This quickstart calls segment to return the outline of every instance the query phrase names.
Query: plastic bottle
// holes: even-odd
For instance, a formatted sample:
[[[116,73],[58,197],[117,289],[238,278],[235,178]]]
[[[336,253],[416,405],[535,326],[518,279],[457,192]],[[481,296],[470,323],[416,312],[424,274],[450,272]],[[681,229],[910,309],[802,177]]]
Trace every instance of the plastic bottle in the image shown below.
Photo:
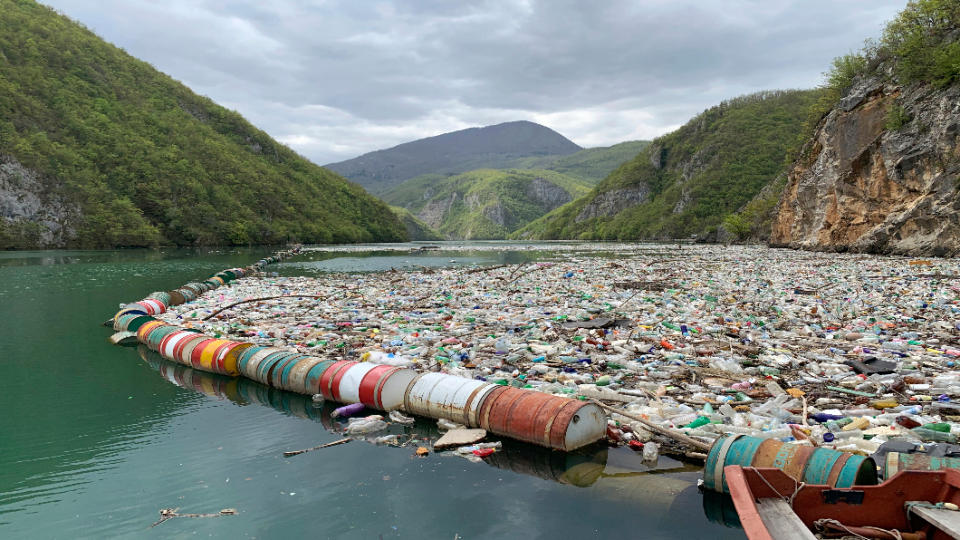
[[[921,426],[909,430],[923,441],[946,442],[954,444],[957,443],[957,436],[953,434],[927,429]]]
[[[648,442],[643,445],[642,459],[645,461],[657,461],[659,453],[659,449],[657,443],[653,442]]]

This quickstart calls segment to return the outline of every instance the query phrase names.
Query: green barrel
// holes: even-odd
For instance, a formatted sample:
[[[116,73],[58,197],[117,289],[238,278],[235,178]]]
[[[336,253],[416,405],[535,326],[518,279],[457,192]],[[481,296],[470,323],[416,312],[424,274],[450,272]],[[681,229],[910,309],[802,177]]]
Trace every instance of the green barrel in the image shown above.
[[[247,364],[247,363],[256,353],[267,348],[263,346],[254,346],[243,351],[238,357],[237,364],[238,370],[243,374]]]
[[[148,322],[153,321],[158,319],[148,315],[140,315],[127,323],[126,330],[130,332],[137,332],[142,325]]]
[[[726,435],[721,437],[715,442],[708,455],[704,471],[704,486],[708,489],[719,492],[729,493],[724,474],[723,467],[730,465],[740,465],[746,467],[751,465],[756,451],[765,439],[740,435]]]
[[[153,351],[158,351],[160,344],[164,337],[175,332],[181,331],[181,328],[174,326],[160,326],[149,333],[146,337],[146,346]]]
[[[960,469],[960,458],[956,457],[935,457],[924,454],[909,454],[893,452],[887,453],[884,461],[881,465],[883,479],[889,479],[898,472],[904,470],[914,470],[925,471],[945,469]]]
[[[824,448],[818,448],[809,458],[804,472],[803,481],[808,484],[822,485],[827,484],[830,474],[839,458],[844,454],[838,451]]]
[[[128,324],[141,315],[130,313],[126,313],[115,318],[114,322],[113,327],[115,331],[126,331]]]
[[[254,378],[254,379],[264,384],[270,385],[270,375],[273,367],[278,364],[278,362],[295,353],[288,351],[280,351],[271,354],[265,358],[258,364]]]

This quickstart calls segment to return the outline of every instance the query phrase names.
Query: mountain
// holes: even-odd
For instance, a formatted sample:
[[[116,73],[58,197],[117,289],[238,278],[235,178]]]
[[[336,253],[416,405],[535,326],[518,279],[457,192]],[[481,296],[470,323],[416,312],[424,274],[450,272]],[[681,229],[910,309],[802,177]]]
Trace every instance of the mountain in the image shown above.
[[[952,256],[960,255],[960,5],[954,0],[911,1],[903,12],[888,25],[880,42],[863,51],[835,59],[826,87],[828,98],[823,103],[813,133],[789,169],[770,235],[770,245],[821,250]]]
[[[353,159],[326,165],[330,169],[359,184],[374,194],[381,194],[406,180],[425,174],[438,174],[447,176],[481,168],[505,168],[511,166],[515,160],[523,158],[567,155],[580,151],[581,147],[549,128],[527,121],[516,121],[491,126],[461,130],[405,143],[389,149],[371,152]]]
[[[738,210],[775,179],[782,170],[786,155],[794,148],[807,112],[819,95],[816,91],[791,90],[762,92],[726,101],[701,113],[676,131],[656,139],[633,159],[617,168],[587,195],[548,214],[514,233],[514,237],[548,239],[658,239],[715,234],[724,217]]]
[[[553,171],[480,169],[449,177],[427,176],[405,183],[383,196],[391,204],[405,207],[425,223],[449,239],[502,239],[513,231],[545,213],[586,193],[590,187],[582,181]]]
[[[389,241],[405,239],[404,228],[389,208],[355,185],[303,158],[245,121],[241,116],[195,94],[180,83],[104,41],[84,27],[31,0],[0,0],[0,155],[0,248],[74,247],[97,248],[128,246],[276,243],[290,241],[317,242]]]
[[[397,216],[406,229],[408,239],[411,241],[424,241],[441,240],[443,236],[411,213],[408,209],[401,207],[391,207],[391,209]]]
[[[531,169],[552,170],[572,177],[581,179],[592,185],[597,184],[619,166],[633,158],[648,145],[650,141],[627,141],[608,147],[587,148],[575,153],[567,155],[524,158],[517,159],[505,168],[520,169]]]

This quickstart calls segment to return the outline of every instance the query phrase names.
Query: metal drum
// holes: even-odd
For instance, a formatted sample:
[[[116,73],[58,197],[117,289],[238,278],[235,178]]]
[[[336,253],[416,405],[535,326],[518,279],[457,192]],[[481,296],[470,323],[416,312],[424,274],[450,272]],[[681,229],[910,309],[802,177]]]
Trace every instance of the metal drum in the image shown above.
[[[363,378],[378,365],[367,362],[361,362],[349,367],[344,373],[335,392],[339,397],[338,401],[345,403],[360,403],[360,388]]]
[[[319,381],[320,393],[327,399],[336,401],[340,401],[339,396],[339,381],[342,377],[345,370],[358,363],[353,361],[338,361],[325,370],[321,376]]]
[[[606,431],[606,416],[600,407],[590,403],[512,387],[498,387],[490,392],[480,407],[479,426],[493,433],[547,447],[568,451],[587,445],[602,438]]]

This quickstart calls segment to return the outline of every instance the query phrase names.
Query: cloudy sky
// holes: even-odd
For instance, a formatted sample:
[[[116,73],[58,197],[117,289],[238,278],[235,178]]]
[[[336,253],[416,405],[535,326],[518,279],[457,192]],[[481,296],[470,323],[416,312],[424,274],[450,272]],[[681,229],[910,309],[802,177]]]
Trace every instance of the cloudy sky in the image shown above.
[[[256,125],[317,163],[325,164],[423,137],[469,127],[523,119],[547,125],[584,147],[605,146],[626,140],[649,139],[677,128],[694,115],[724,99],[763,89],[814,87],[834,57],[860,48],[866,38],[879,37],[884,24],[903,8],[907,0],[477,0],[42,0],[131,53],[225,106],[238,111]]]

